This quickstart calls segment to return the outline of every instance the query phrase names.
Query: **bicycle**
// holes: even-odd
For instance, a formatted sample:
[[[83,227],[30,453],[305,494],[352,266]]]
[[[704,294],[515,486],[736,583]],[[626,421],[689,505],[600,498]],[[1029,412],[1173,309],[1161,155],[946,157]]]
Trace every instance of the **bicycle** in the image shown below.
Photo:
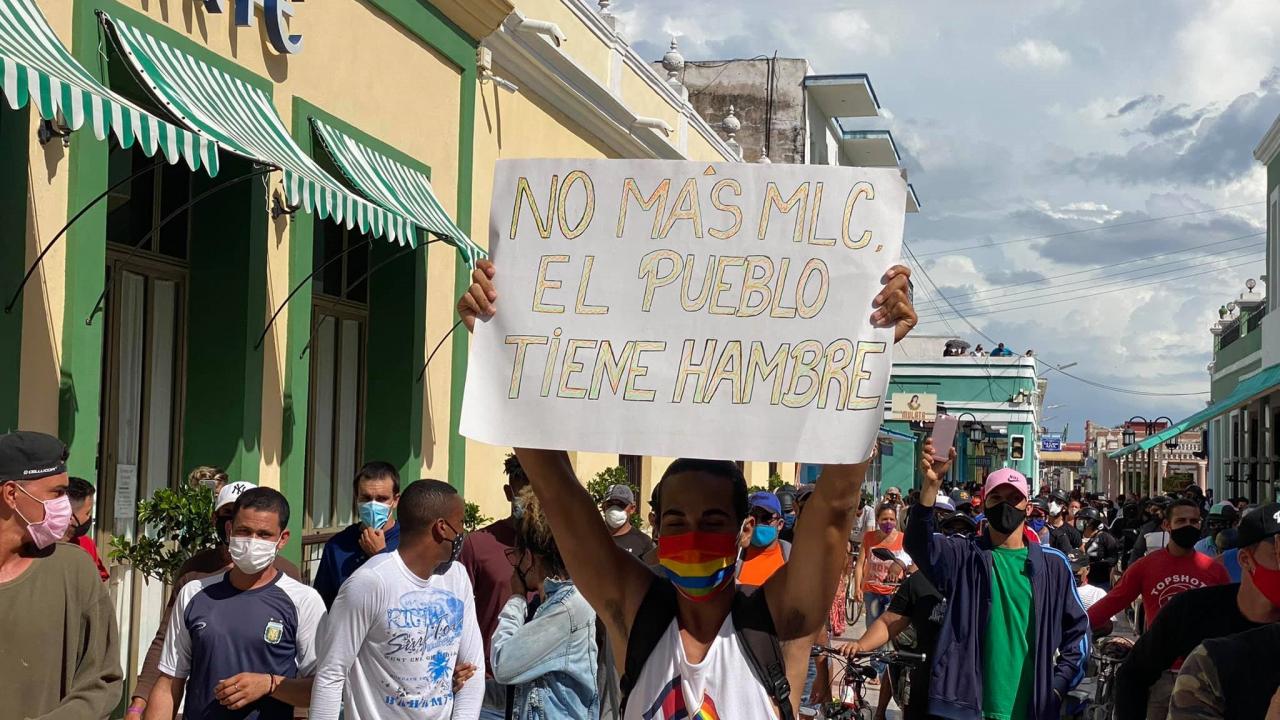
[[[861,591],[855,581],[853,570],[857,563],[860,552],[860,543],[850,542],[850,546],[848,551],[849,561],[847,576],[845,580],[846,586],[845,612],[846,622],[850,625],[856,624],[861,617],[864,610]]]
[[[860,652],[850,659],[834,648],[823,646],[814,646],[810,654],[815,658],[827,658],[836,659],[843,663],[843,669],[838,671],[836,676],[840,689],[839,696],[824,704],[816,717],[828,720],[875,720],[875,707],[865,699],[866,684],[880,674],[874,665],[881,662],[897,670],[897,675],[904,678],[909,674],[909,670],[925,662],[927,658],[922,654],[892,650],[883,650],[864,653]],[[902,682],[901,693],[894,691],[894,699],[903,709],[910,700],[908,683]]]
[[[1123,637],[1106,637],[1099,640],[1092,649],[1088,676],[1069,694],[1063,710],[1063,717],[1069,720],[1112,720],[1115,710],[1116,676],[1119,668],[1133,648],[1133,642]]]

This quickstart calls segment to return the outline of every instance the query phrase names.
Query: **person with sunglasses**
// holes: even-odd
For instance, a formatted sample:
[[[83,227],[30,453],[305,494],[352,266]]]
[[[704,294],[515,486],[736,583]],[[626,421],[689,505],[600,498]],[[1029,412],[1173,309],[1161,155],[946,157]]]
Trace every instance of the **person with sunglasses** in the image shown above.
[[[342,586],[318,635],[318,663],[310,706],[311,720],[338,720],[341,711],[348,718],[381,718],[387,720],[475,720],[479,717],[485,689],[483,674],[476,673],[455,692],[452,673],[462,663],[484,668],[483,644],[477,619],[473,587],[462,564],[457,562],[463,547],[464,502],[456,489],[441,480],[418,480],[403,491],[397,507],[401,541],[395,552],[378,554],[363,564]]]
[[[505,553],[512,566],[511,595],[501,613],[492,641],[491,669],[496,681],[513,688],[512,720],[531,720],[544,717],[596,719],[600,714],[595,612],[573,584],[541,507],[530,489],[520,494],[525,510],[517,522],[516,545]],[[530,617],[528,595],[536,594],[539,603]]]
[[[745,589],[758,588],[790,559],[791,543],[780,538],[784,523],[781,502],[775,494],[765,491],[757,491],[750,496],[748,518],[743,522],[740,540],[741,549],[737,570],[737,583]]]

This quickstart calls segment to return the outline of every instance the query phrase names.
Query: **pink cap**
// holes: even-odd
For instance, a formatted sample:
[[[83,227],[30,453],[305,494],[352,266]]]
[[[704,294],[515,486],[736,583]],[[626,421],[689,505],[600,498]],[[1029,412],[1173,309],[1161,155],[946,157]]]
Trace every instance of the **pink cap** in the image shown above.
[[[982,493],[984,498],[993,490],[1004,485],[1011,485],[1021,492],[1024,498],[1029,498],[1029,487],[1025,476],[1011,468],[1002,468],[988,475],[985,480]]]

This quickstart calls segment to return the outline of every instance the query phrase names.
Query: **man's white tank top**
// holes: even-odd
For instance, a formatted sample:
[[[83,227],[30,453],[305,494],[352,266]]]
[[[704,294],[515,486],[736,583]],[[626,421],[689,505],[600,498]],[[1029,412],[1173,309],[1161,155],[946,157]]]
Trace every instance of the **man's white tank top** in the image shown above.
[[[778,720],[768,693],[752,674],[745,648],[735,632],[731,614],[725,619],[702,662],[695,664],[688,662],[680,638],[677,621],[673,620],[645,664],[629,697],[625,712],[626,720],[675,720],[682,717],[691,720]]]

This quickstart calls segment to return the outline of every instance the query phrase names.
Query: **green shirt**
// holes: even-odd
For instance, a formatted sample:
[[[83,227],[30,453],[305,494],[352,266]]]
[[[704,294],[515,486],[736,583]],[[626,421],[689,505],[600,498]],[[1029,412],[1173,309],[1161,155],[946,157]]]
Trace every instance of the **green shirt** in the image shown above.
[[[1020,549],[994,548],[992,552],[992,599],[990,613],[983,637],[983,718],[994,720],[1026,720],[1031,702],[1033,689],[1034,658],[1030,654],[1033,638],[1032,616],[1033,608],[1031,583],[1026,571],[1028,550],[1024,547]]]

